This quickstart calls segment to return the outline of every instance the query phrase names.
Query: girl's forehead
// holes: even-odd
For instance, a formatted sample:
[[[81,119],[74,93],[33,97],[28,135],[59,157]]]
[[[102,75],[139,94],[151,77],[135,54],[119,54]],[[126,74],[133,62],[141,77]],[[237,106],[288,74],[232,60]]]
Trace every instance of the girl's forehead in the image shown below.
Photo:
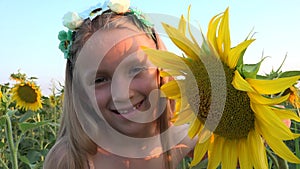
[[[100,67],[118,66],[121,62],[122,63],[128,66],[131,64],[135,64],[139,62],[144,62],[146,59],[145,53],[142,51],[141,46],[145,46],[153,48],[155,48],[155,44],[152,39],[151,39],[144,34],[140,34],[130,37],[129,37],[123,40],[111,47],[111,48],[108,52],[104,54],[104,57],[101,62]]]
[[[128,61],[139,59],[143,60],[146,58],[144,53],[141,49],[141,46],[145,46],[153,48],[156,48],[156,44],[151,38],[147,36],[145,32],[140,32],[142,31],[137,32],[130,29],[120,28],[116,29],[108,30],[101,30],[96,32],[86,43],[83,47],[76,62],[80,60],[80,70],[91,70],[97,71],[100,64],[102,68],[107,67],[111,67],[113,63],[117,65],[128,56],[131,56],[126,59]]]
[[[87,48],[86,52],[99,57],[104,57],[107,55],[114,55],[112,56],[120,55],[122,56],[133,52],[140,51],[142,46],[146,46],[152,48],[156,48],[156,45],[152,38],[148,37],[145,32],[139,31],[134,31],[130,29],[122,28],[116,28],[118,29],[106,30],[101,30],[95,33],[86,44]]]
[[[130,29],[124,28],[115,28],[117,29],[105,30],[99,30],[92,35],[91,37],[84,46],[97,46],[98,51],[103,53],[107,53],[110,50],[117,46],[123,45],[130,46],[134,46],[132,45],[139,46],[148,46],[155,45],[155,43],[152,39],[147,36],[145,32],[139,31],[135,31]]]

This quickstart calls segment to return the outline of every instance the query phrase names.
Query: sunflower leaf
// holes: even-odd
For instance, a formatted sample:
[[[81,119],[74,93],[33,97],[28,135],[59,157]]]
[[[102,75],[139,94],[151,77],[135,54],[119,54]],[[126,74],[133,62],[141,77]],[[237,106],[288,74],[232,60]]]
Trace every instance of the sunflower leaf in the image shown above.
[[[27,122],[19,123],[19,126],[22,132],[24,133],[29,130],[34,129],[41,126],[46,125],[50,123],[50,121],[40,121],[42,122],[31,123]]]
[[[12,116],[17,112],[19,111],[17,110],[9,110],[7,113],[7,114],[10,118]]]
[[[295,76],[299,76],[300,75],[300,71],[288,71],[281,73],[279,76],[279,78],[290,77]]]
[[[242,69],[240,70],[242,74],[245,78],[251,78],[255,79],[258,72],[260,68],[262,62],[265,58],[264,57],[261,61],[255,64],[243,64],[240,68]]]
[[[35,113],[33,111],[29,110],[23,115],[22,115],[20,119],[19,118],[19,122],[24,122],[32,117]]]
[[[3,126],[6,122],[5,116],[1,116],[0,119],[0,126]]]

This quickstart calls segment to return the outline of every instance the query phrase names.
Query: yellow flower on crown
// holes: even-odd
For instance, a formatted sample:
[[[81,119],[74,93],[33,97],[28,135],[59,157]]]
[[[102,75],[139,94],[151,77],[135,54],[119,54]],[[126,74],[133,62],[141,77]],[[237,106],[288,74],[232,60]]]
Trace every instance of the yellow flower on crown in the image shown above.
[[[202,160],[205,154],[208,154],[208,168],[211,169],[217,168],[220,164],[223,168],[235,169],[238,164],[241,168],[247,168],[268,169],[268,164],[264,142],[266,142],[269,146],[277,155],[286,160],[293,163],[300,163],[300,159],[293,154],[283,141],[294,139],[300,136],[292,132],[282,121],[284,119],[290,119],[300,122],[300,118],[292,111],[276,107],[274,106],[288,100],[290,94],[286,94],[278,95],[295,84],[300,76],[295,76],[273,79],[264,79],[257,75],[262,60],[256,64],[243,64],[243,56],[247,48],[255,40],[248,37],[244,41],[233,47],[231,45],[229,25],[229,9],[227,8],[224,12],[217,15],[212,18],[209,24],[206,38],[205,40],[203,35],[203,41],[200,46],[192,33],[190,25],[182,15],[181,19],[177,28],[167,24],[163,23],[166,32],[175,45],[183,51],[183,56],[179,56],[173,53],[166,51],[161,51],[147,48],[143,48],[145,52],[149,57],[153,64],[161,68],[161,76],[172,76],[174,80],[163,85],[161,89],[165,96],[176,101],[176,110],[174,120],[175,125],[180,125],[186,123],[190,124],[188,135],[192,138],[198,137],[198,142],[195,147],[194,152],[194,157],[191,165],[194,166]],[[189,37],[187,34],[187,28],[188,28]],[[221,112],[219,108],[223,108]]]
[[[26,111],[29,110],[36,111],[42,108],[41,93],[41,92],[38,86],[36,86],[34,82],[24,81],[21,82],[16,84],[15,85],[12,89],[12,101],[15,101],[16,103],[16,107],[22,109]]]

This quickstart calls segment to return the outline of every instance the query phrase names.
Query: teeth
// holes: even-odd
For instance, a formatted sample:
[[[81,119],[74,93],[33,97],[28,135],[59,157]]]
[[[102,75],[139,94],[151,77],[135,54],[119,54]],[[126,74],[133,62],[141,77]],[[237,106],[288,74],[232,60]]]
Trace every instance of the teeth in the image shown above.
[[[137,109],[141,106],[141,103],[138,104],[132,108],[131,109],[123,110],[115,110],[120,114],[126,114],[136,110]]]
[[[117,111],[121,114],[128,114],[126,113],[130,112],[130,110],[119,110],[121,111]],[[131,111],[137,110],[135,109],[137,109],[136,106],[132,108]]]
[[[128,112],[128,110],[123,110],[125,111],[119,111],[120,114],[127,114]]]

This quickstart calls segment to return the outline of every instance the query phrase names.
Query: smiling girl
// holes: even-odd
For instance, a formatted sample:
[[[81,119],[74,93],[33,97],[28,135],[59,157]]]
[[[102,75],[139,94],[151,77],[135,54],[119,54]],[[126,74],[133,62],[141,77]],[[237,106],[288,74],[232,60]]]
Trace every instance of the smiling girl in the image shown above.
[[[80,16],[74,13],[68,15],[72,16],[71,23],[65,20],[64,24],[70,29],[66,38],[62,42],[60,47],[65,54],[67,60],[65,80],[65,92],[64,109],[59,136],[56,143],[49,153],[44,164],[44,169],[121,169],[125,168],[164,169],[175,168],[178,164],[194,146],[195,142],[187,137],[187,126],[172,126],[170,120],[175,101],[165,99],[159,89],[162,84],[169,79],[160,78],[159,71],[148,59],[146,54],[142,51],[141,47],[165,50],[164,46],[153,26],[147,21],[141,13],[129,7],[129,1],[123,1],[110,1],[89,10],[87,16]]]

